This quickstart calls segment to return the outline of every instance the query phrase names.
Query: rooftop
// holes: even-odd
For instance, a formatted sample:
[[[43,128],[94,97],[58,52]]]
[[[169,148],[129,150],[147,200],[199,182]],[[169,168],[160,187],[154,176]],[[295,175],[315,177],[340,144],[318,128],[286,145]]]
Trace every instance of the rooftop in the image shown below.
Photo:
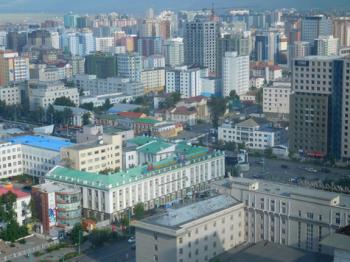
[[[73,145],[75,145],[68,140],[57,137],[52,136],[34,135],[24,135],[26,136],[21,136],[13,137],[5,139],[5,141],[11,142],[15,144],[21,144],[44,149],[59,152],[61,148],[66,147],[68,147]]]
[[[172,144],[162,141],[152,141],[148,143],[137,148],[137,152],[138,151],[149,154],[157,154],[157,153],[173,146]]]
[[[13,189],[9,189],[2,187],[0,187],[0,196],[1,196],[8,193],[9,192],[15,193],[14,194],[18,197],[16,198],[20,198],[29,197],[30,195],[30,194],[17,189],[11,188]]]
[[[135,120],[135,123],[139,123],[150,124],[156,124],[161,122],[159,121],[154,119],[148,118],[139,118]]]
[[[68,186],[52,182],[47,182],[49,183],[40,184],[32,187],[39,191],[49,193],[57,192],[62,193],[71,194],[75,193],[80,192],[80,189],[78,187]]]
[[[179,227],[182,225],[209,215],[233,206],[239,203],[237,200],[230,196],[226,195],[220,195],[211,198],[178,208],[173,208],[167,209],[167,212],[144,219],[142,222],[149,223],[161,226],[170,227]]]

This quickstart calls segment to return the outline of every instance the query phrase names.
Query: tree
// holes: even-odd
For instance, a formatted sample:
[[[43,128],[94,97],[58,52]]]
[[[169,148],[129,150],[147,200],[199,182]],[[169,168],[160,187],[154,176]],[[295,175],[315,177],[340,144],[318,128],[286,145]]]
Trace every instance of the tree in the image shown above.
[[[67,108],[64,108],[63,112],[60,113],[62,113],[63,123],[63,124],[68,125],[73,124],[71,123],[72,121],[73,113],[71,109]]]
[[[88,112],[87,112],[83,114],[82,119],[83,125],[87,125],[91,124],[90,118],[91,116],[92,115]]]
[[[95,229],[90,233],[89,237],[90,241],[91,242],[93,246],[97,247],[102,245],[102,244],[110,239],[110,230],[108,229]]]
[[[63,97],[56,98],[54,102],[54,105],[65,106],[71,107],[75,107],[76,106],[75,104],[70,98],[66,97],[63,96]]]
[[[0,197],[0,220],[5,222],[5,223],[9,222],[16,217],[16,214],[13,208],[17,198],[15,194],[13,192],[9,191],[9,192]]]
[[[237,94],[235,90],[231,90],[233,91],[230,91],[229,96],[229,98],[233,100],[237,100],[238,99],[239,101],[239,96]]]
[[[113,106],[110,101],[110,99],[106,99],[105,103],[102,105],[102,109],[105,111],[107,111]]]
[[[223,116],[226,111],[227,106],[227,102],[224,98],[216,97],[212,96],[210,102],[209,101],[209,106],[211,110],[211,117],[214,128],[217,128],[219,124],[219,120],[221,116]]]
[[[141,203],[139,203],[135,205],[134,210],[135,218],[138,220],[142,219],[144,216],[144,205]]]
[[[72,230],[71,233],[71,239],[74,244],[79,244],[79,241],[82,241],[82,236],[83,228],[81,223],[78,223],[74,225]]]
[[[38,215],[36,203],[34,199],[33,200],[33,196],[30,201],[29,206],[31,212],[31,216],[33,221],[36,220],[38,220]]]
[[[256,94],[256,100],[257,104],[260,104],[261,105],[263,101],[263,88],[262,88],[258,89],[258,90]]]
[[[91,102],[87,103],[85,103],[80,105],[80,109],[81,108],[85,109],[89,111],[94,111],[94,104]]]

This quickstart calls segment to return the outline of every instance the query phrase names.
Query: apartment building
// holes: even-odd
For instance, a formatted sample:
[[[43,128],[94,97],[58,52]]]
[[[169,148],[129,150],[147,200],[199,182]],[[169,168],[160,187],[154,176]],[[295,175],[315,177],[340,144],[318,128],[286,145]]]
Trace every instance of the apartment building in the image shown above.
[[[321,240],[338,229],[350,223],[350,200],[349,196],[331,192],[278,183],[267,181],[260,181],[242,178],[232,178],[234,179],[220,181],[212,184],[212,188],[222,193],[228,194],[245,204],[245,226],[246,238],[249,243],[256,243],[260,241],[269,241],[283,245],[286,245],[314,252],[329,253],[329,249],[320,243]]]
[[[99,172],[109,170],[113,172],[116,170],[120,170],[122,166],[122,136],[118,134],[103,134],[101,140],[76,145],[67,147],[62,149],[61,154],[61,158],[64,165],[77,170],[91,172]]]
[[[1,142],[0,140],[0,179],[7,178],[23,174],[23,173],[22,150],[21,145],[12,143],[10,142]]]
[[[155,93],[164,91],[165,85],[165,69],[163,68],[153,68],[151,69],[146,69],[141,72],[141,81],[144,85],[144,92],[145,94],[154,92]]]
[[[259,124],[253,119],[251,118],[238,123],[223,123],[218,129],[218,140],[225,142],[232,142],[240,144],[244,144],[247,148],[263,150],[272,147],[281,143],[282,133],[281,135],[281,130],[272,128],[270,124]]]
[[[16,166],[17,161],[17,174],[26,174],[39,177],[43,177],[48,171],[57,165],[60,161],[60,150],[64,147],[74,145],[68,140],[52,136],[32,135],[25,135],[23,136],[19,136],[7,138],[3,141],[5,141],[12,144],[8,147],[14,147],[11,149],[13,155],[15,149],[17,152],[16,157],[12,156],[12,164],[7,163],[7,168],[12,167],[12,176],[15,172]],[[6,169],[0,171],[5,175],[10,176],[10,173],[5,174]],[[11,150],[10,149],[6,149],[6,154],[10,154],[7,150]],[[10,160],[8,155],[7,159]],[[18,151],[20,147],[21,151]],[[8,169],[7,172],[11,172]],[[18,152],[20,152],[20,157]],[[22,172],[19,170],[22,169]]]
[[[0,85],[6,85],[11,82],[20,82],[24,81],[29,80],[29,58],[20,56],[17,52],[7,50],[5,51],[0,51]]]
[[[289,82],[276,81],[271,84],[273,85],[264,86],[263,89],[263,112],[265,113],[269,113],[281,115],[288,115],[290,111],[290,96],[292,92],[291,83]]]
[[[19,87],[17,86],[9,86],[1,87],[0,85],[0,101],[4,102],[7,105],[17,105],[21,103],[21,92]]]
[[[48,82],[34,81],[29,84],[29,98],[30,110],[34,110],[39,107],[46,109],[49,105],[54,103],[56,99],[62,97],[66,97],[70,99],[77,106],[79,106],[79,93],[78,88],[74,87],[66,87],[63,82]]]
[[[113,221],[120,218],[122,214],[128,210],[132,210],[137,203],[144,203],[146,210],[154,208],[174,200],[185,197],[187,193],[206,188],[209,182],[224,176],[225,168],[224,152],[218,151],[210,151],[206,148],[191,146],[181,143],[177,148],[175,155],[162,161],[153,163],[149,165],[143,165],[113,174],[105,175],[94,173],[75,170],[58,166],[49,172],[44,179],[47,181],[55,181],[61,184],[76,185],[81,188],[83,202],[82,207],[85,215],[93,215],[99,219]]]
[[[165,213],[149,217],[135,223],[136,233],[136,262],[142,262],[164,261],[175,262],[185,262],[208,261],[220,254],[245,242],[245,226],[244,222],[245,218],[244,204],[230,196],[220,195],[214,197],[181,207],[168,209]]]

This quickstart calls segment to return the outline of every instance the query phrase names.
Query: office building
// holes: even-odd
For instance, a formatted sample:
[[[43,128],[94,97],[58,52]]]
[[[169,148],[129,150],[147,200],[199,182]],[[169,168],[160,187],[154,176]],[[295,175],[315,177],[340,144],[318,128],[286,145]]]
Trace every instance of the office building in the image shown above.
[[[315,49],[315,54],[321,56],[327,56],[338,55],[339,41],[339,39],[334,37],[330,35],[331,36],[320,36],[319,38],[315,39],[314,47]]]
[[[218,35],[218,27],[217,23],[212,21],[208,21],[194,20],[194,21],[186,23],[185,27],[184,38],[184,56],[186,65],[194,65],[208,68],[210,73],[215,75],[216,71],[216,42]]]
[[[137,39],[137,52],[141,55],[147,57],[152,55],[156,55],[162,54],[162,39],[159,37],[142,37]]]
[[[309,251],[329,254],[332,251],[322,244],[321,240],[338,229],[350,223],[350,198],[346,195],[296,186],[266,181],[241,178],[233,178],[230,180],[225,180],[212,183],[212,188],[217,190],[221,193],[230,195],[245,204],[246,218],[245,217],[246,233],[246,238],[249,243],[256,243],[262,241],[267,241]]]
[[[98,98],[103,99],[103,96],[114,95],[117,93],[122,94],[125,96],[129,96],[136,97],[144,95],[144,87],[143,83],[139,82],[132,82],[127,78],[113,77],[109,77],[105,79],[99,78],[95,75],[76,75],[74,78],[75,86],[82,89],[88,93],[88,96],[101,96]]]
[[[346,47],[350,46],[350,17],[337,17],[333,19],[333,35],[334,37],[339,39],[339,46],[342,47]]]
[[[74,56],[68,60],[68,62],[72,67],[72,75],[74,76],[76,75],[85,74],[85,58],[83,57],[78,56]]]
[[[145,94],[153,92],[154,93],[160,92],[164,91],[165,85],[165,69],[163,68],[155,68],[153,69],[146,69],[141,72],[141,82],[143,83],[144,87],[144,92]]]
[[[114,53],[115,44],[114,43],[114,37],[96,37],[95,40],[96,52],[113,53]]]
[[[81,200],[82,196],[79,187],[74,186],[67,186],[56,183],[44,183],[32,187],[31,195],[36,204],[35,206],[38,218],[42,225],[44,233],[49,234],[52,227],[59,227],[63,228],[67,231],[73,228],[74,225],[81,222]]]
[[[66,87],[63,82],[46,82],[34,81],[29,84],[29,100],[30,110],[34,110],[40,107],[46,109],[49,105],[54,103],[57,98],[65,97],[70,99],[76,106],[79,106],[79,93],[78,88],[74,87]]]
[[[30,74],[30,79],[33,80],[41,81],[46,82],[51,82],[63,80],[70,77],[71,75],[71,65],[67,64],[63,66],[50,65],[44,64],[30,64],[29,70]]]
[[[288,46],[288,60],[289,68],[292,69],[292,67],[294,59],[299,58],[300,58],[311,55],[311,47],[309,42],[301,41],[298,41],[294,42]]]
[[[79,16],[71,12],[65,15],[64,16],[64,26],[67,28],[75,28],[77,25],[77,20]]]
[[[258,61],[276,63],[278,62],[278,58],[279,48],[278,44],[279,40],[279,34],[278,32],[273,30],[268,30],[270,31],[262,31],[257,33],[255,37],[255,60]]]
[[[165,64],[168,66],[172,67],[179,66],[184,64],[184,47],[183,38],[173,38],[165,41],[163,46],[163,50],[165,58]]]
[[[7,46],[7,31],[0,31],[0,50],[5,50]]]
[[[16,198],[13,208],[16,216],[16,220],[17,222],[20,226],[25,225],[30,222],[31,215],[31,211],[30,206],[31,196],[30,194],[17,189],[15,189],[10,185],[5,185],[4,187],[0,187],[0,196],[2,196],[9,193],[13,193],[14,194]]]
[[[220,254],[245,242],[245,219],[244,204],[230,196],[220,195],[214,197],[176,208],[170,208],[164,213],[152,216],[135,223],[136,233],[136,261],[160,261],[183,262],[208,261]]]
[[[91,75],[95,75],[99,78],[116,77],[117,75],[117,57],[113,55],[101,53],[97,53],[95,54],[86,56],[85,59],[85,73]]]
[[[162,55],[151,55],[151,56],[143,58],[143,68],[145,69],[149,69],[164,68],[165,66],[165,57]]]
[[[332,35],[332,20],[323,15],[318,15],[314,16],[307,16],[301,19],[301,40],[303,41],[310,42],[312,49],[314,46],[314,40],[320,37],[321,36],[325,36]]]
[[[17,158],[14,158],[13,162],[11,166],[15,168],[15,164],[17,161],[17,170],[19,174],[19,169],[22,163],[22,170],[23,174],[27,174],[33,176],[42,177],[51,169],[56,165],[60,163],[60,152],[61,148],[73,145],[68,140],[56,137],[48,136],[34,135],[36,136],[28,135],[24,136],[20,136],[12,137],[5,139],[5,141],[12,144],[17,151]],[[18,149],[20,145],[21,150],[19,153]]]
[[[231,91],[235,91],[237,95],[242,95],[249,91],[249,77],[250,69],[249,60],[249,56],[238,56],[237,52],[226,52],[222,60],[223,65],[222,66],[222,93],[223,97],[229,96]]]
[[[19,53],[23,51],[23,47],[26,45],[27,41],[27,33],[25,32],[8,32],[7,35],[7,47],[6,49],[12,50]]]
[[[13,82],[20,82],[24,81],[29,80],[29,58],[20,56],[17,52],[9,51],[0,51],[0,86],[3,86]]]
[[[289,115],[290,109],[290,96],[292,92],[291,86],[290,82],[275,81],[271,84],[273,85],[264,86],[263,89],[263,111],[264,113],[275,114],[284,116],[285,115]]]
[[[166,92],[168,93],[177,92],[181,94],[185,98],[197,96],[201,95],[202,90],[201,89],[201,77],[208,76],[205,69],[197,68],[190,68],[186,66],[180,66],[173,69],[166,69]]]
[[[118,65],[117,70],[118,68],[117,73],[119,77],[131,79],[129,80],[132,81],[140,82],[141,78],[141,72],[143,68],[142,57],[137,53],[126,53],[124,54],[118,54],[117,57],[117,63]]]
[[[225,142],[233,142],[239,144],[244,144],[246,148],[264,150],[280,144],[281,143],[282,133],[280,129],[271,128],[271,124],[259,124],[253,119],[251,118],[238,123],[229,122],[231,123],[223,123],[218,129],[218,140]]]
[[[332,157],[345,160],[350,158],[350,143],[348,126],[350,121],[349,116],[349,74],[350,64],[348,58],[344,58],[335,56],[311,56],[303,58],[296,59],[293,68],[293,73],[292,88],[295,93],[291,96],[290,115],[289,140],[290,150],[302,152],[307,155],[313,157]]]
[[[184,143],[179,143],[175,152],[181,156],[178,163],[175,158],[176,156],[168,158],[162,161],[136,167],[120,173],[105,175],[74,170],[57,166],[45,176],[45,181],[55,181],[60,184],[75,185],[81,188],[83,202],[82,206],[85,216],[94,215],[97,219],[114,221],[121,218],[122,214],[128,210],[132,210],[137,203],[143,203],[146,210],[154,208],[179,198],[183,198],[187,193],[207,187],[207,183],[224,176],[225,168],[224,153],[217,151],[210,151],[206,148],[191,146]]]
[[[95,52],[95,39],[92,32],[89,30],[84,30],[83,32],[79,33],[78,38],[79,36],[79,50],[78,54],[74,54],[72,55],[77,55],[84,56],[88,55],[94,52]]]
[[[61,150],[61,158],[64,166],[67,166],[73,169],[90,172],[97,172],[106,171],[115,172],[121,170],[122,162],[122,140],[121,135],[117,134],[103,134],[102,139],[97,141],[89,142],[67,147]]]

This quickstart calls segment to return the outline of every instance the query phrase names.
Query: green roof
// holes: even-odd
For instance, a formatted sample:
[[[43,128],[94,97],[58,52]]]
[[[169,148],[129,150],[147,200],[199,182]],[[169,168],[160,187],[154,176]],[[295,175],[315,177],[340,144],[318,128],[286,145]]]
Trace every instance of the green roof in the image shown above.
[[[145,153],[152,154],[156,154],[161,151],[172,146],[172,144],[161,141],[152,141],[148,143],[137,148],[137,152],[138,151]]]
[[[57,166],[48,173],[45,178],[49,180],[77,185],[86,186],[107,190],[140,180],[176,169],[180,168],[184,165],[189,165],[195,162],[204,160],[205,159],[218,156],[224,153],[220,151],[209,152],[207,148],[190,146],[183,143],[177,145],[176,153],[183,154],[184,158],[182,160],[180,156],[173,156],[161,161],[147,165],[133,168],[125,171],[107,175],[95,173],[86,172],[63,167]]]
[[[156,124],[161,122],[159,121],[154,119],[146,118],[139,118],[134,121],[135,122],[139,123],[152,124]]]
[[[146,136],[139,136],[135,137],[131,139],[127,140],[129,142],[138,146],[141,146],[146,144],[152,141],[157,140],[157,138]]]

